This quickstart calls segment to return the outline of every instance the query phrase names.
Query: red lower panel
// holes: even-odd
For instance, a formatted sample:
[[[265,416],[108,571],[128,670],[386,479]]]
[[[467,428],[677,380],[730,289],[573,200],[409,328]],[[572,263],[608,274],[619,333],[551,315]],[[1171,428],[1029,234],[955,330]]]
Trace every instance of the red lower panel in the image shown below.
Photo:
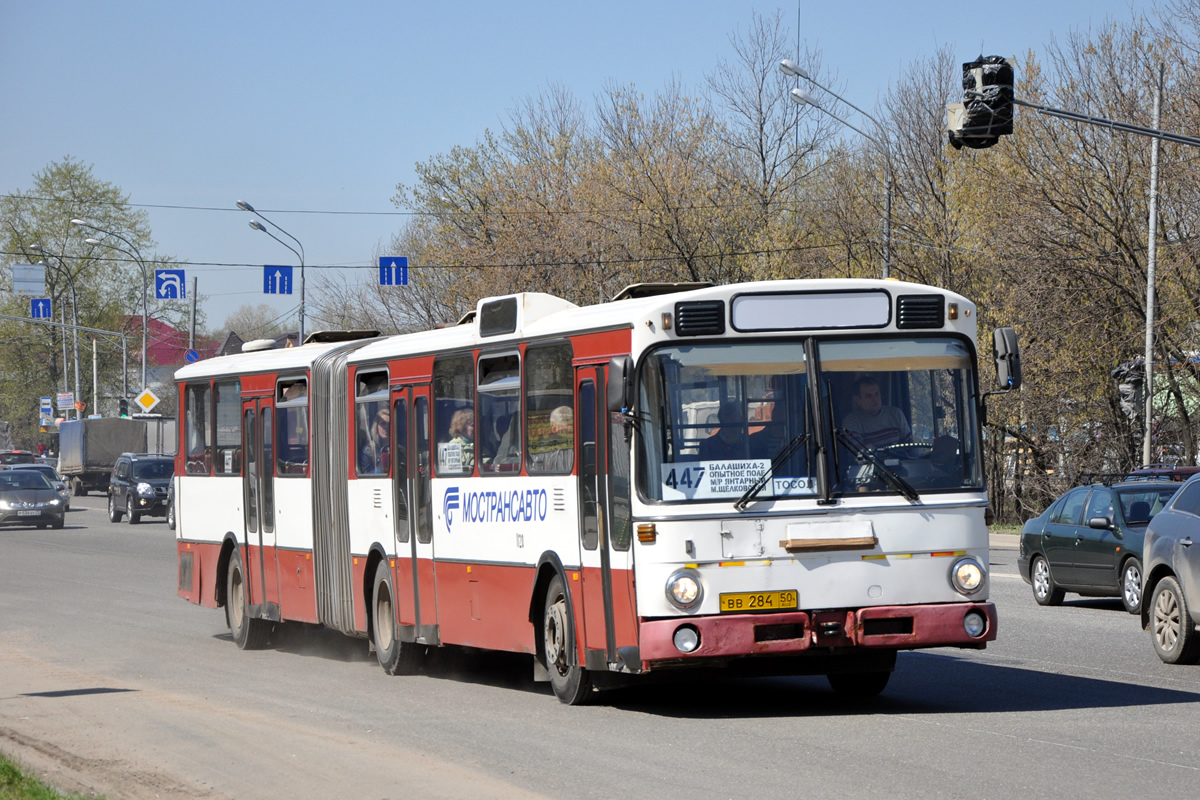
[[[267,548],[265,556],[269,590],[268,599],[279,604],[281,617],[285,620],[317,623],[315,584],[311,552]],[[186,600],[208,607],[217,607],[217,584],[225,579],[218,567],[223,544],[215,543],[178,542],[177,546],[181,583],[187,568],[185,564],[190,559],[191,582],[179,586],[178,595]],[[262,574],[259,569],[260,554],[257,548],[250,548],[248,570],[253,602],[262,602]]]
[[[413,558],[394,558],[393,578],[400,625],[414,625],[416,621],[415,615],[413,562]]]
[[[824,612],[788,612],[773,614],[747,614],[643,621],[640,626],[640,657],[646,670],[656,661],[702,661],[709,658],[724,658],[762,654],[798,654],[812,647],[913,649],[944,646],[982,647],[996,638],[997,622],[995,606],[991,603],[957,603],[935,605],[874,607],[865,609]],[[674,646],[673,635],[683,625],[693,626],[700,633],[700,645],[694,652],[683,653]],[[987,618],[987,628],[981,637],[969,637],[963,627],[963,618],[970,610],[982,613]]]
[[[280,590],[279,601],[281,613],[284,619],[303,622],[314,623],[318,622],[312,555],[311,551],[277,550]]]
[[[534,628],[529,621],[529,605],[536,572],[532,566],[473,565],[441,562],[437,564],[437,620],[442,643],[514,652],[534,653]],[[422,604],[422,616],[428,625],[424,598]]]
[[[178,595],[188,601],[212,608],[217,607],[215,583],[218,571],[217,567],[221,550],[221,543],[202,543],[177,541],[177,549],[180,577]],[[188,582],[184,576],[190,570],[190,578]]]

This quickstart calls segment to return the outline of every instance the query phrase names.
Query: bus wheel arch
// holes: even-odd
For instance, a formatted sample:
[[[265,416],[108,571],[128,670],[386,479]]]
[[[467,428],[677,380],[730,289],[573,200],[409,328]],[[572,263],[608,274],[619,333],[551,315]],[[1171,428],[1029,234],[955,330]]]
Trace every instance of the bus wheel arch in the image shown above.
[[[226,594],[228,570],[232,555],[238,546],[230,533],[222,543],[222,547],[218,559],[214,587],[215,597],[218,607],[225,607],[228,622],[227,598]]]

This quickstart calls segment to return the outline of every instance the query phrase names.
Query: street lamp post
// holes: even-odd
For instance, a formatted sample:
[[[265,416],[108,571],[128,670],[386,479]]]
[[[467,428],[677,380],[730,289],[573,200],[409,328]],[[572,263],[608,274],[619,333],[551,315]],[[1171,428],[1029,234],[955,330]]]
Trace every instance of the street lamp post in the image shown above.
[[[282,233],[295,242],[299,249],[298,251],[273,234],[257,220],[251,220],[249,224],[251,228],[266,234],[293,252],[300,259],[300,270],[299,285],[300,293],[298,317],[298,344],[303,344],[305,337],[305,259],[303,245],[298,239],[259,212],[251,204],[239,199],[236,204],[239,209],[256,214],[274,228]]]
[[[820,105],[819,101],[810,93],[798,87],[791,89],[790,96],[794,103],[810,105],[858,133],[878,147],[885,160],[885,222],[882,277],[886,279],[890,277],[892,262],[892,202],[894,182],[889,148],[879,139],[867,133]],[[807,71],[790,59],[783,59],[780,63],[780,70],[785,74],[806,80],[855,110],[864,117],[873,122],[878,130],[883,131],[881,123],[871,115],[812,78]]]
[[[67,278],[71,292],[72,306],[74,379],[74,394],[76,401],[80,401],[80,367],[78,343],[78,331],[77,294],[74,278],[66,266],[61,255],[50,252],[39,244],[31,244],[29,249],[58,260],[60,267],[55,267],[46,261],[40,262],[63,275]],[[96,400],[93,396],[93,407]]]
[[[129,240],[117,233],[107,230],[81,219],[72,219],[70,223],[89,228],[118,239],[126,244],[132,251],[92,237],[85,240],[88,244],[103,246],[123,253],[131,258],[138,264],[142,278],[142,303],[141,386],[142,390],[147,389],[147,325],[148,313],[146,264],[137,247]]]

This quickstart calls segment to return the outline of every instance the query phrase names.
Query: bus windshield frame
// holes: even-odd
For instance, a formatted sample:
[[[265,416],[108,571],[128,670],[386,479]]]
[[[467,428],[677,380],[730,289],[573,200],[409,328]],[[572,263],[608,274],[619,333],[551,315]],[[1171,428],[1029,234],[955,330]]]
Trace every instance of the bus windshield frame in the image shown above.
[[[720,340],[665,344],[647,352],[640,365],[636,447],[638,494],[646,503],[731,502],[743,507],[748,500],[823,499],[867,495],[901,495],[911,501],[928,493],[983,491],[976,353],[969,338],[953,334],[891,335]]]

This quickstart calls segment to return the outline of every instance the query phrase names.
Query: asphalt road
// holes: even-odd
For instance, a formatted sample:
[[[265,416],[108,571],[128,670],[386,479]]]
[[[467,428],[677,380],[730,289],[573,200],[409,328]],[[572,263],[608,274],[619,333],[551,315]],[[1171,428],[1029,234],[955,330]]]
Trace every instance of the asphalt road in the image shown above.
[[[528,657],[440,652],[422,676],[388,677],[377,667],[365,642],[324,631],[290,631],[269,650],[242,653],[230,642],[221,610],[201,609],[177,598],[173,532],[158,518],[135,526],[107,522],[101,497],[75,498],[64,531],[0,529],[0,748],[60,787],[124,798],[424,797],[839,798],[1189,796],[1200,772],[1200,668],[1161,665],[1146,634],[1115,600],[1084,600],[1072,594],[1061,608],[1039,608],[1015,571],[1015,538],[994,537],[991,595],[999,608],[1000,638],[984,652],[944,650],[902,654],[885,695],[869,704],[849,705],[834,696],[821,677],[739,680],[690,676],[612,691],[593,706],[565,708],[533,676]]]

